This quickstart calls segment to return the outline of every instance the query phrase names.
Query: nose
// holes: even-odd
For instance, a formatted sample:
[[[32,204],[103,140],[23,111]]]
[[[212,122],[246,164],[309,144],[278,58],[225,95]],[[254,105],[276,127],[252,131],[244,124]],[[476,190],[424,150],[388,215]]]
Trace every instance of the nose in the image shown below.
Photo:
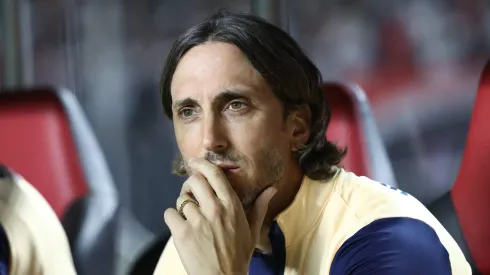
[[[228,139],[227,139],[225,126],[219,119],[219,117],[213,115],[209,115],[208,117],[204,119],[202,131],[202,146],[205,151],[218,152],[222,151],[226,149],[228,145]]]

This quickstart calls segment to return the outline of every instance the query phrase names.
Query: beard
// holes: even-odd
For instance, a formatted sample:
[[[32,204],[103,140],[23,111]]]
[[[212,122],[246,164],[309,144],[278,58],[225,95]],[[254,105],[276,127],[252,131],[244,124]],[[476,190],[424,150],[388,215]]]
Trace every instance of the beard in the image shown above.
[[[264,152],[259,161],[257,167],[264,168],[255,171],[254,182],[246,182],[242,185],[248,188],[240,194],[237,194],[246,213],[251,209],[259,195],[269,187],[276,185],[283,179],[286,171],[288,158],[284,157],[284,154],[281,154],[273,145],[262,151]],[[228,163],[237,163],[243,159],[240,155],[231,153],[223,153],[207,152],[204,157],[207,160],[213,163],[221,161]],[[190,170],[184,158],[179,154],[175,160],[173,166],[173,173],[180,176],[190,176]],[[236,180],[241,181],[248,180],[242,177]]]

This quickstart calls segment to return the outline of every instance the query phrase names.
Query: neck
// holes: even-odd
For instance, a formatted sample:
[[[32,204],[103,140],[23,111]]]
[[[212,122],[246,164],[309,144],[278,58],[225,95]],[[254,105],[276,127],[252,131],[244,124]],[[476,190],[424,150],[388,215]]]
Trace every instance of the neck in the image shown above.
[[[276,185],[277,191],[276,195],[272,199],[269,205],[268,211],[261,229],[260,236],[256,247],[262,251],[267,252],[271,252],[272,250],[269,239],[268,234],[274,219],[290,205],[294,200],[301,186],[304,175],[297,164],[291,164],[287,169],[282,181],[281,181]]]
[[[263,229],[268,229],[271,225],[275,218],[291,204],[295,198],[301,186],[303,179],[304,175],[299,166],[296,163],[289,166],[282,181],[281,181],[276,185],[277,191],[276,195],[272,199],[269,205],[268,211],[264,220]]]

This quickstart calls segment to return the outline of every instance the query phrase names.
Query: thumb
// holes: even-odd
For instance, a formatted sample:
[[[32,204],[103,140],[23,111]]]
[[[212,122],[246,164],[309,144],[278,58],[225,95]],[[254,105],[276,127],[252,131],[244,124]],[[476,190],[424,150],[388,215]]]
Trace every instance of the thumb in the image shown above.
[[[250,211],[248,216],[248,220],[252,236],[255,241],[260,232],[261,228],[268,209],[269,203],[274,195],[276,194],[277,190],[275,187],[269,187],[259,195]]]

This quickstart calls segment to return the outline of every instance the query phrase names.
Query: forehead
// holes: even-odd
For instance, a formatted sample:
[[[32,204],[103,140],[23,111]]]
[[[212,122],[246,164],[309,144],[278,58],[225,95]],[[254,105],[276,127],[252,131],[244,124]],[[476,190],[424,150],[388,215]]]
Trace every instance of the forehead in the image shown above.
[[[196,46],[191,49],[183,56],[176,69],[172,81],[171,90],[173,101],[179,98],[190,97],[198,99],[204,96],[208,97],[212,97],[225,90],[247,90],[258,91],[269,88],[260,74],[250,63],[238,47],[231,44],[219,42],[211,42]]]

